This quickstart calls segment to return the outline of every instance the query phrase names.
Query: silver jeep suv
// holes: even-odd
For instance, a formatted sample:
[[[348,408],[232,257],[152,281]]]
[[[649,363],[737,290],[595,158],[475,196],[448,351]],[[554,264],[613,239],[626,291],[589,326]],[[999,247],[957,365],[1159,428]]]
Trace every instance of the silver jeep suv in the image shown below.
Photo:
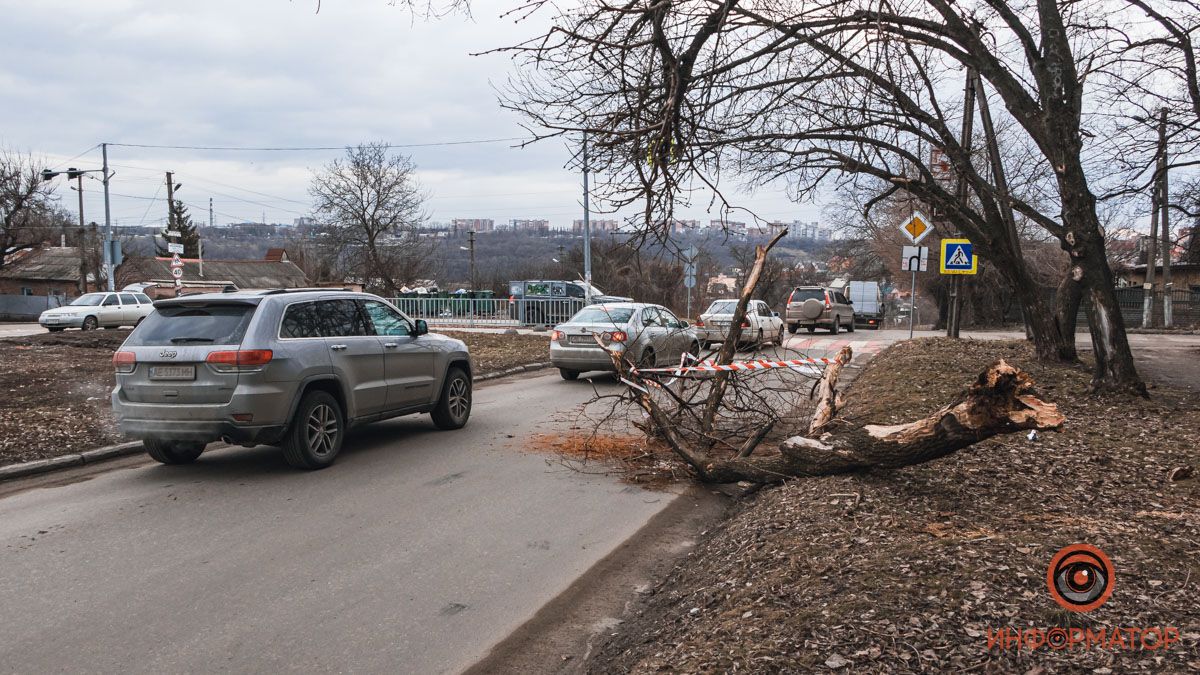
[[[209,443],[218,440],[248,446],[259,444],[279,445],[288,464],[301,469],[319,469],[330,465],[338,454],[347,428],[411,413],[429,413],[438,429],[459,429],[468,422],[472,398],[471,361],[464,342],[428,332],[425,322],[408,318],[383,299],[369,294],[321,289],[201,294],[156,302],[154,311],[133,331],[113,358],[117,383],[111,401],[122,433],[141,439],[151,457],[167,465],[193,462]]]

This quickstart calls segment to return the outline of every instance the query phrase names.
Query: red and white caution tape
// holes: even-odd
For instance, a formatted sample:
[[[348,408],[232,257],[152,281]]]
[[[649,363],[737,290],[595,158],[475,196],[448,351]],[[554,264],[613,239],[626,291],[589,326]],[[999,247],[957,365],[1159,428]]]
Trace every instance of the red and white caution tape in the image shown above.
[[[659,368],[650,368],[634,369],[634,373],[669,373],[677,375],[689,372],[751,371],[779,368],[792,368],[797,366],[828,365],[835,362],[836,358],[821,357],[783,360],[761,360],[734,362],[727,364],[718,364],[712,361],[701,361],[694,365]]]

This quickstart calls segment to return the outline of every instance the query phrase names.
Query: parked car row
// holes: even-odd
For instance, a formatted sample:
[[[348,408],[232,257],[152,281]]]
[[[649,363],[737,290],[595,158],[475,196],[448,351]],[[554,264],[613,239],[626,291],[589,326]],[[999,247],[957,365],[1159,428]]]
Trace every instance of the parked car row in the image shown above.
[[[646,303],[605,301],[585,307],[553,330],[550,343],[550,362],[558,368],[563,379],[576,380],[583,371],[609,371],[616,370],[609,351],[623,353],[626,359],[640,367],[679,364],[685,352],[697,356],[701,350],[728,340],[738,299],[719,299],[712,302],[692,326],[661,305]],[[842,289],[820,286],[801,286],[793,289],[787,300],[784,318],[762,300],[749,300],[741,325],[739,346],[773,344],[784,346],[787,332],[794,334],[803,328],[811,333],[820,327],[835,335],[842,329],[853,332],[859,319],[852,301]],[[861,298],[866,310],[861,318],[864,325],[879,328],[883,317],[883,304],[878,284],[871,282],[852,282],[846,289]]]
[[[164,464],[192,463],[214,441],[246,445],[277,445],[290,465],[306,470],[329,467],[340,451],[346,431],[355,426],[402,415],[428,412],[439,429],[458,429],[468,422],[472,404],[472,361],[464,342],[428,332],[426,322],[409,318],[384,299],[370,294],[324,289],[291,289],[264,291],[202,294],[158,301],[151,312],[138,324],[112,358],[117,382],[110,399],[122,433],[142,440],[149,456]]]

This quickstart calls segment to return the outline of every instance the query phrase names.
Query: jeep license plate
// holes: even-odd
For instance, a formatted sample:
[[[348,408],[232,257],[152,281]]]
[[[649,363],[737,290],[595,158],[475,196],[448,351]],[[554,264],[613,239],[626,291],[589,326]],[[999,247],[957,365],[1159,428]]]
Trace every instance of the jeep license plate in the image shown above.
[[[173,366],[151,366],[149,370],[149,377],[153,380],[195,380],[195,368],[193,365],[181,366],[171,365]]]

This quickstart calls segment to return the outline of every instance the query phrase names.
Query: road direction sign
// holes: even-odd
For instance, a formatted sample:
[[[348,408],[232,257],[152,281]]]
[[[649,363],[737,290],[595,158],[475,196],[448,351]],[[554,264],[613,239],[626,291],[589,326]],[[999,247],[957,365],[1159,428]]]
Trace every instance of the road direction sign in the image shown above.
[[[168,243],[167,248],[169,253],[178,254],[182,254],[184,251],[184,245],[181,243]]]
[[[180,231],[174,230],[169,230],[165,233],[167,237],[178,237],[182,236]]]
[[[973,246],[968,239],[944,239],[941,243],[940,270],[942,274],[962,274],[973,275],[977,273],[977,259],[973,252]]]
[[[183,276],[183,269],[179,267],[174,267],[176,268],[172,268],[171,273],[174,278],[179,279]]]
[[[928,271],[928,266],[929,248],[917,246],[904,246],[902,252],[902,271],[914,272],[919,271]]]
[[[914,212],[914,214],[900,225],[900,230],[913,244],[917,244],[933,230],[929,220],[921,212]]]
[[[696,287],[696,279],[695,275],[686,275],[684,279],[684,286],[689,289]]]

